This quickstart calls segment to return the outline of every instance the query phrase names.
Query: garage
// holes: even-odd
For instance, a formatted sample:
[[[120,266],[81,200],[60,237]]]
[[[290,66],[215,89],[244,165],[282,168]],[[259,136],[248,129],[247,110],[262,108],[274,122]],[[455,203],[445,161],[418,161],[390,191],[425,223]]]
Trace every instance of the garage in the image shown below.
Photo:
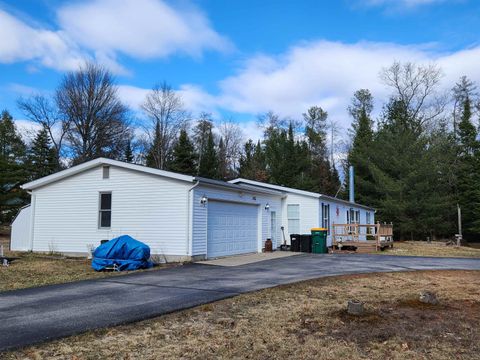
[[[255,205],[227,202],[215,201],[209,201],[208,206],[207,237],[207,255],[209,258],[239,254],[257,252],[258,236],[258,207]]]

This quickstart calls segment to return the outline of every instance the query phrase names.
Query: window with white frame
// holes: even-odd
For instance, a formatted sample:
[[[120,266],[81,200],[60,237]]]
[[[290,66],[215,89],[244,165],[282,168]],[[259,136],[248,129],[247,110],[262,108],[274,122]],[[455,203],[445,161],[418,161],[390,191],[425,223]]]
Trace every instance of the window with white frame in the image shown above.
[[[289,204],[288,203],[287,208],[288,230],[290,234],[299,234],[300,232],[300,206],[297,204]]]
[[[360,212],[361,211],[357,210],[355,212],[355,222],[356,224],[360,224]]]
[[[322,227],[328,229],[328,235],[330,232],[330,206],[331,205],[322,203]]]
[[[112,193],[110,192],[102,192],[101,194],[100,192],[99,207],[99,228],[107,229],[111,227],[111,223],[112,201]]]

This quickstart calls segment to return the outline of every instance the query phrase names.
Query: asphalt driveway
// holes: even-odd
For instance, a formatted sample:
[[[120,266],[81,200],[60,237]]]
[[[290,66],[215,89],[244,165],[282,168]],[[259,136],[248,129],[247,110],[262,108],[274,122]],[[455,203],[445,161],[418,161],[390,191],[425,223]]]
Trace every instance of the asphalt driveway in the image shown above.
[[[321,255],[303,254],[296,256],[286,257],[233,267],[226,267],[201,264],[192,264],[176,268],[132,274],[126,276],[48,286],[0,293],[0,351],[71,335],[97,328],[106,327],[142,320],[163,314],[234,296],[243,293],[280,285],[316,278],[343,274],[422,270],[446,270],[450,269],[469,270],[480,270],[480,259],[433,258],[367,255]]]

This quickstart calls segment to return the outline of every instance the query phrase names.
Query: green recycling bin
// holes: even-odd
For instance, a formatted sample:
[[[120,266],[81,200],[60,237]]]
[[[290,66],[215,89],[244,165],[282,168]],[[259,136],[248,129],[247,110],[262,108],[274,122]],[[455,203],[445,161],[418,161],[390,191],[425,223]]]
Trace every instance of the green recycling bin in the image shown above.
[[[327,229],[325,228],[313,228],[311,229],[312,241],[312,253],[328,253],[327,246]]]

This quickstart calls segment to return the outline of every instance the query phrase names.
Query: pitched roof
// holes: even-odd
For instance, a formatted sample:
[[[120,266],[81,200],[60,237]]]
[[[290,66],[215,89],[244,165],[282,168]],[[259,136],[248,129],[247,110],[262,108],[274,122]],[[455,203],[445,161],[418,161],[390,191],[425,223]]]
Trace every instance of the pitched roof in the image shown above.
[[[25,184],[20,187],[26,190],[32,190],[58,181],[96,167],[104,165],[113,166],[154,175],[192,183],[197,181],[202,184],[209,186],[219,187],[231,189],[239,191],[248,191],[254,193],[279,195],[283,194],[270,189],[265,189],[254,187],[249,188],[231,183],[223,181],[191,176],[135,164],[104,158],[98,158],[47,176]]]
[[[105,158],[98,158],[72,167],[22,185],[22,188],[26,190],[31,190],[60,180],[74,175],[101,165],[109,165],[141,172],[189,182],[193,182],[195,177],[190,176],[143,166]]]
[[[255,186],[260,187],[272,189],[279,191],[311,197],[340,203],[345,204],[350,206],[354,206],[364,208],[370,210],[374,210],[374,208],[356,203],[352,203],[348,201],[341,199],[318,193],[311,192],[293,188],[265,183],[257,181],[240,178],[236,178],[238,179],[231,180],[230,183],[237,184],[247,184],[251,186]]]

